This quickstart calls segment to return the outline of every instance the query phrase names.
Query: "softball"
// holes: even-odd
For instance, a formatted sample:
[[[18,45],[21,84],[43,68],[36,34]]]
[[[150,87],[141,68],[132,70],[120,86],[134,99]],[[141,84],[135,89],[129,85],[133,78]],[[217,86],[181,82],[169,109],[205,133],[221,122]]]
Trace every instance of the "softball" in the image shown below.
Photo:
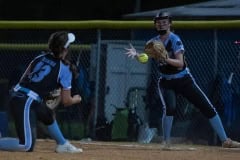
[[[147,63],[149,58],[147,54],[146,53],[142,53],[138,55],[137,60],[141,63]]]

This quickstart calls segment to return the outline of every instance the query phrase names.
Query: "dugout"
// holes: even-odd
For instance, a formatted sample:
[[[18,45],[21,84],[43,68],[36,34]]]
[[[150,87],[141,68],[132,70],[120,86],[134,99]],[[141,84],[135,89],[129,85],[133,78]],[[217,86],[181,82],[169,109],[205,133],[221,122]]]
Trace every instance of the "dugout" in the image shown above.
[[[210,1],[191,4],[179,6],[168,8],[160,8],[156,10],[142,12],[132,13],[124,15],[123,16],[124,19],[129,19],[146,20],[150,20],[160,11],[158,10],[170,12],[174,19],[179,20],[238,20],[240,17],[240,1],[238,0],[210,0]]]

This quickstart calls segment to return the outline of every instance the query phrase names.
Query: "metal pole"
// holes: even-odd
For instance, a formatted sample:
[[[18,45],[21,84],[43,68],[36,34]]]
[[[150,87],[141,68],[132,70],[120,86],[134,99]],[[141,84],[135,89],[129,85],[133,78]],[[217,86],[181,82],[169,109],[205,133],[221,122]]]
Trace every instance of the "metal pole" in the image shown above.
[[[218,68],[218,42],[217,29],[214,29],[214,80],[217,76]]]
[[[217,29],[214,29],[214,81],[217,77],[218,67],[218,40],[217,33]],[[216,132],[214,132],[214,138],[213,136],[214,140],[213,141],[215,142],[213,142],[216,146],[217,142],[217,139],[218,137]]]
[[[99,28],[97,31],[97,50],[96,55],[97,53],[96,59],[97,63],[96,64],[96,77],[95,92],[95,105],[94,120],[94,124],[93,129],[94,133],[93,133],[95,138],[96,134],[96,128],[98,113],[99,103],[98,99],[99,95],[99,85],[100,69],[100,62],[101,46],[101,31]]]

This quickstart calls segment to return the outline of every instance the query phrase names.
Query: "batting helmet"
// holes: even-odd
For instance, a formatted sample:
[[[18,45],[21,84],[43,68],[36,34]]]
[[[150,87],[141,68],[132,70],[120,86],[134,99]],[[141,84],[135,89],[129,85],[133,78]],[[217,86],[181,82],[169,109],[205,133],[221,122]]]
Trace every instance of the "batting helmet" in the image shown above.
[[[171,24],[172,18],[169,12],[160,12],[158,13],[157,14],[154,18],[154,20],[153,18],[154,22],[155,24],[157,20],[168,19]]]

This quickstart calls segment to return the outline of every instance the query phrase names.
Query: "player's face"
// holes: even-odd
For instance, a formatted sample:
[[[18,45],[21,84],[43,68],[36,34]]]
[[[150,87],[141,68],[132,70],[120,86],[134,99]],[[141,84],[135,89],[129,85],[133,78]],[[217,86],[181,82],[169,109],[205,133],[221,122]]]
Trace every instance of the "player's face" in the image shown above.
[[[155,22],[155,26],[158,31],[161,30],[166,30],[170,29],[170,25],[171,25],[168,19],[162,19],[160,20],[156,20]]]

